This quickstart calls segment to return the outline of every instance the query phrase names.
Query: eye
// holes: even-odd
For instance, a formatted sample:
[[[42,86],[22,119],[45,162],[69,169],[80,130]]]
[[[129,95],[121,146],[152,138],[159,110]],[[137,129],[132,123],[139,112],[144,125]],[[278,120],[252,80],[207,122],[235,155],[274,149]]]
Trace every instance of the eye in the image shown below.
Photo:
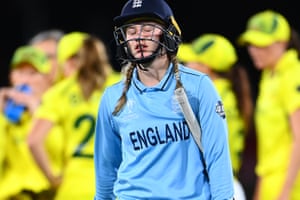
[[[129,35],[133,35],[137,32],[133,29],[127,29],[126,34],[127,35],[131,36]]]
[[[155,27],[152,25],[147,25],[143,26],[143,32],[148,33],[149,33],[153,32]]]
[[[126,28],[126,35],[131,36],[136,34],[137,33],[137,29],[135,27],[131,26],[130,26]]]

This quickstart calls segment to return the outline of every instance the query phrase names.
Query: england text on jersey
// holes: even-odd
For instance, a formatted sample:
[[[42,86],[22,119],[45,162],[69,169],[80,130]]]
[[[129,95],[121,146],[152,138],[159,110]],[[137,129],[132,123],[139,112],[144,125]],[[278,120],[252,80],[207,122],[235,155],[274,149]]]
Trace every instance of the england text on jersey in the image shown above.
[[[157,126],[153,127],[149,127],[145,129],[133,131],[129,133],[130,139],[132,143],[134,150],[142,150],[143,148],[147,148],[151,146],[155,146],[161,144],[165,144],[171,142],[175,142],[184,140],[188,140],[190,137],[190,132],[186,121],[181,121],[181,122],[169,124],[165,124],[163,128],[159,129]]]

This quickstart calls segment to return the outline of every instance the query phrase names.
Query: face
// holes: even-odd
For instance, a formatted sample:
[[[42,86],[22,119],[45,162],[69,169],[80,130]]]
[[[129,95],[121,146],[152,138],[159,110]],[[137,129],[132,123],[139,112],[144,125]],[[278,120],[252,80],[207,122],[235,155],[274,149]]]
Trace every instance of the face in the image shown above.
[[[260,70],[262,69],[271,68],[271,69],[275,67],[276,64],[284,52],[285,52],[287,43],[283,42],[277,42],[265,47],[259,47],[251,45],[248,46],[247,49],[250,56],[252,60],[255,67]]]
[[[163,32],[162,30],[162,26],[156,23],[150,22],[142,22],[144,23],[135,24],[131,24],[126,27],[126,40],[128,41],[128,45],[132,54],[135,58],[141,58],[146,57],[151,55],[157,50],[161,36]]]
[[[10,77],[11,77],[11,82],[13,87],[19,85],[24,84],[28,85],[32,89],[33,93],[39,96],[45,92],[51,85],[51,83],[50,76],[46,74],[43,74],[37,71],[32,65],[28,64],[22,64],[16,68],[12,69]]]
[[[54,82],[58,79],[60,75],[60,71],[58,66],[57,55],[57,42],[54,40],[50,39],[48,40],[42,41],[37,43],[32,46],[34,46],[46,53],[47,56],[51,63],[52,68],[51,71],[51,76]]]
[[[62,73],[64,77],[68,77],[72,75],[74,73],[79,69],[79,59],[78,55],[75,55],[71,57],[64,62],[62,66]]]

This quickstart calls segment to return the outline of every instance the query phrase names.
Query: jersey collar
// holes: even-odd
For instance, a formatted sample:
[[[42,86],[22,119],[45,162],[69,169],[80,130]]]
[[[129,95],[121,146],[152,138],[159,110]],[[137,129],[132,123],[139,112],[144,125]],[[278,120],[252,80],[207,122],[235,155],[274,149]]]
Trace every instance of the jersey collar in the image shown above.
[[[144,92],[157,91],[163,91],[167,90],[170,85],[172,81],[169,80],[173,80],[170,78],[173,77],[173,66],[172,62],[169,66],[167,71],[163,78],[157,85],[149,87],[145,86],[138,78],[137,73],[137,69],[135,68],[133,73],[132,82],[133,84],[136,88],[138,90],[142,93]]]

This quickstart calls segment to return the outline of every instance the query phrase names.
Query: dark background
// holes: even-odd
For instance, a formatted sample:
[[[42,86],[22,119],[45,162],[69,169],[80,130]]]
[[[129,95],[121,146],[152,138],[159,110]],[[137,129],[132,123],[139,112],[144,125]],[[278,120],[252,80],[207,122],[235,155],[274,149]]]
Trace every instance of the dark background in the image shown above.
[[[125,1],[116,1],[112,0],[108,1],[92,0],[77,1],[55,0],[9,0],[3,2],[0,10],[0,86],[8,85],[8,78],[9,64],[12,54],[17,47],[24,44],[35,34],[42,30],[56,28],[60,29],[67,33],[73,31],[84,31],[94,34],[102,39],[108,45],[114,66],[118,69],[119,67],[113,58],[114,53],[112,32],[113,28],[112,20],[114,16],[118,15]],[[283,0],[279,1],[273,0],[266,1],[260,0],[236,1],[226,0],[228,1],[187,1],[179,0],[175,1],[167,0],[173,10],[176,19],[183,32],[183,42],[189,42],[200,34],[209,32],[222,34],[235,43],[236,39],[242,31],[244,31],[247,19],[256,12],[266,9],[273,9],[283,14],[297,31],[300,31],[299,8],[296,1]],[[254,174],[255,154],[255,134],[254,132],[248,136],[244,161],[240,176],[248,197],[252,196],[255,178]],[[248,56],[243,48],[237,47],[240,58],[240,62],[245,65],[250,77],[254,99],[255,99],[257,91],[257,82],[259,78],[259,73],[253,68]]]

